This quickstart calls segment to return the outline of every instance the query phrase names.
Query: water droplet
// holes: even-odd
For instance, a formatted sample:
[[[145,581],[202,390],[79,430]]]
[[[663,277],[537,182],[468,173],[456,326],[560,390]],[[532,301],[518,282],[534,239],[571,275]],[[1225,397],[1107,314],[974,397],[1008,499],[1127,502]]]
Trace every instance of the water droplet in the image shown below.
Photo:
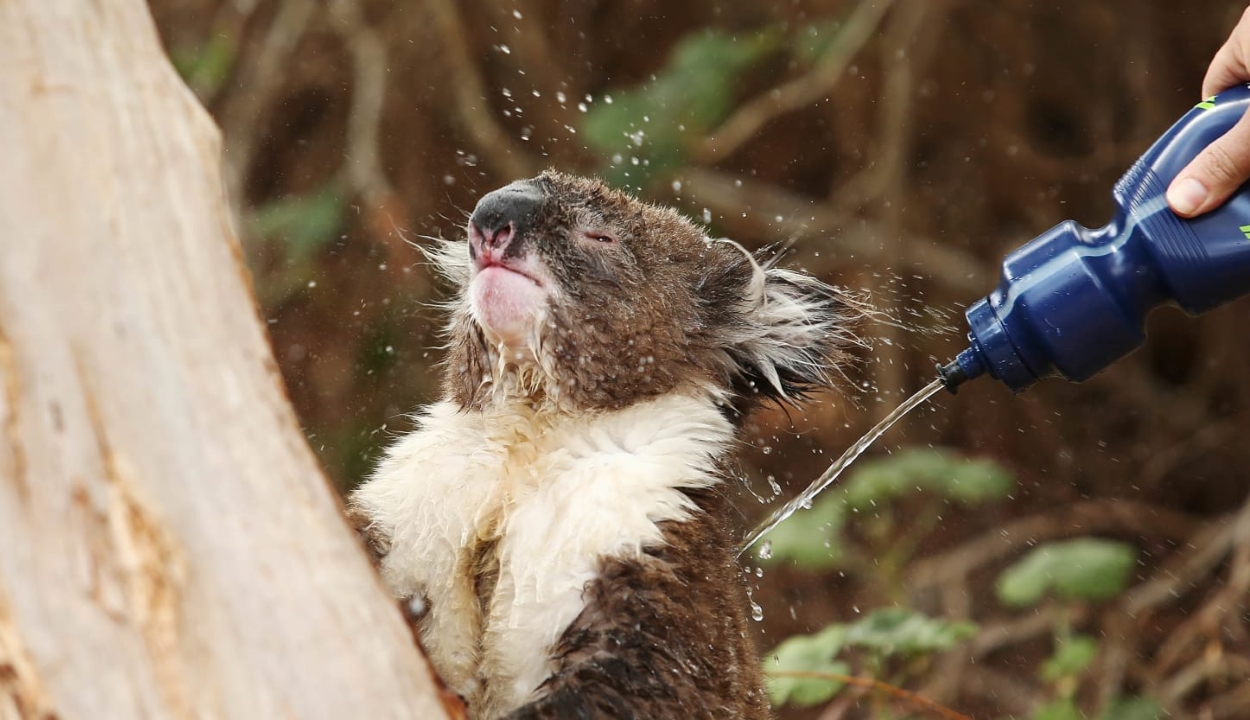
[[[771,540],[766,540],[761,546],[758,554],[759,558],[766,560],[771,559],[773,555]]]
[[[420,595],[413,595],[408,600],[408,611],[412,617],[418,617],[425,614],[427,608],[425,598]]]
[[[522,14],[519,10],[514,9],[512,13],[513,17],[517,19],[522,19],[523,15]]]
[[[782,493],[782,489],[777,481],[773,475],[767,476],[767,481],[775,497]]]
[[[763,620],[764,616],[763,610],[761,606],[753,600],[750,601],[751,611],[751,616],[754,621],[759,622]]]
[[[502,44],[498,46],[500,51],[504,54],[510,54],[511,52],[510,48],[507,44]]]

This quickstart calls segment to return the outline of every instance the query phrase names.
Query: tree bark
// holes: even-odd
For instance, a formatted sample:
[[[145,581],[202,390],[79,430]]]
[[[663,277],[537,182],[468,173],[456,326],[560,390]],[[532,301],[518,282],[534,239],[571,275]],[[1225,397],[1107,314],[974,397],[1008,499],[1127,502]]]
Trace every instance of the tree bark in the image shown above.
[[[428,667],[349,529],[290,409],[253,303],[222,190],[218,132],[168,63],[142,0],[0,0],[0,719],[248,718],[444,718]]]

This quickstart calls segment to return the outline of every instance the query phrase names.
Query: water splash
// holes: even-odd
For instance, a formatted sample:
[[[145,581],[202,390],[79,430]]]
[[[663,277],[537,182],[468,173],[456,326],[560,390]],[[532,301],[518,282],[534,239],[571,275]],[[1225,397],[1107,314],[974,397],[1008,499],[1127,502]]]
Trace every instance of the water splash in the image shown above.
[[[752,590],[748,586],[747,593],[752,619],[757,622],[761,622],[764,618],[764,612],[762,607],[754,600]]]
[[[939,378],[922,389],[898,407],[843,453],[822,475],[800,494],[773,513],[750,534],[739,550],[738,558],[765,535],[770,532],[792,515],[799,508],[810,508],[815,497],[835,481],[844,469],[856,459],[878,438],[907,413],[923,403],[943,388],[943,380]]]

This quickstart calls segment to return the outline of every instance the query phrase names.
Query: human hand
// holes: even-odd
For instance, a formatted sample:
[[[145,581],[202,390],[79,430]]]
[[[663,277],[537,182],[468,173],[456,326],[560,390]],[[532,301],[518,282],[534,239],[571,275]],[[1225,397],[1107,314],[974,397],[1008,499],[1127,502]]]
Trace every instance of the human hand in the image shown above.
[[[1173,180],[1166,193],[1167,200],[1173,211],[1184,217],[1196,217],[1220,205],[1250,177],[1250,112],[1223,136],[1211,144],[1189,163]],[[1248,8],[1226,41],[1213,58],[1202,84],[1202,97],[1209,97],[1240,82],[1250,81],[1250,8]]]

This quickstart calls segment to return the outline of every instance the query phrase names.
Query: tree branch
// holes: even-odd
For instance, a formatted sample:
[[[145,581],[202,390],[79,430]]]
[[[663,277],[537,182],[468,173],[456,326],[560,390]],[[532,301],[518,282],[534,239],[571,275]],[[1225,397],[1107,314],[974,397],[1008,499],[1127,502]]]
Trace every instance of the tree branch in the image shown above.
[[[860,0],[844,25],[839,28],[835,46],[824,55],[809,72],[755,97],[745,103],[712,134],[702,142],[696,154],[701,162],[710,162],[721,160],[733,153],[770,121],[784,114],[795,111],[828,97],[851,61],[876,33],[882,19],[893,4],[893,0]]]
[[[487,98],[486,84],[469,53],[465,40],[471,36],[461,18],[457,3],[452,0],[425,0],[426,10],[432,15],[438,36],[443,39],[444,58],[449,65],[452,78],[448,84],[453,94],[454,108],[461,124],[478,147],[484,161],[506,178],[515,179],[533,176],[542,165],[508,136],[492,116],[493,110]]]
[[[743,177],[734,177],[709,169],[689,168],[682,171],[682,197],[678,200],[689,208],[705,207],[731,228],[738,227],[782,240],[798,239],[822,243],[836,262],[866,265],[877,262],[884,256],[886,243],[900,244],[899,257],[905,267],[892,269],[897,272],[908,270],[923,274],[961,295],[974,297],[983,293],[992,269],[973,256],[942,244],[934,239],[912,234],[901,237],[893,237],[880,222],[860,218],[840,212],[825,200],[796,195],[769,184]]]

